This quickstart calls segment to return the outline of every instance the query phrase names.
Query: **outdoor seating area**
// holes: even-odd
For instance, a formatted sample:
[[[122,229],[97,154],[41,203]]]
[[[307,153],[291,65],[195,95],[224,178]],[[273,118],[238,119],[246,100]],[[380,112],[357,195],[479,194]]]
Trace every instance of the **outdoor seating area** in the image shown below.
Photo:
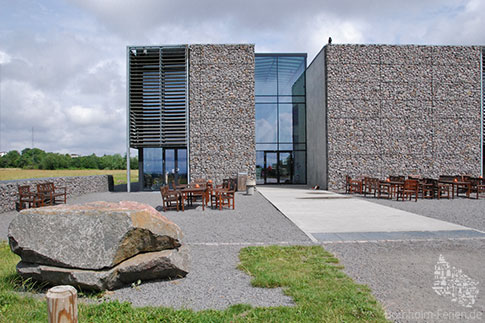
[[[376,198],[383,198],[401,200],[413,200],[417,202],[418,198],[425,199],[443,198],[452,199],[456,197],[475,198],[485,197],[485,180],[481,177],[475,177],[464,175],[448,176],[450,175],[442,175],[437,179],[423,177],[414,175],[404,176],[390,176],[384,180],[377,178],[365,176],[353,177],[346,175],[345,194],[360,194],[365,197],[371,195]]]
[[[222,184],[214,185],[213,180],[195,179],[191,184],[182,184],[172,181],[171,187],[168,185],[161,186],[160,190],[162,198],[162,203],[163,211],[165,212],[170,209],[174,209],[184,211],[186,207],[193,207],[195,203],[200,204],[203,210],[210,205],[210,207],[221,210],[224,208],[235,209],[235,194],[237,187],[237,180],[229,178],[230,179],[224,179]]]
[[[67,191],[66,187],[56,187],[53,182],[48,182],[44,183],[37,183],[37,191],[31,191],[30,185],[18,185],[18,199],[16,207],[19,211],[25,208],[33,208],[45,206],[50,205],[62,204],[66,204],[67,195]]]

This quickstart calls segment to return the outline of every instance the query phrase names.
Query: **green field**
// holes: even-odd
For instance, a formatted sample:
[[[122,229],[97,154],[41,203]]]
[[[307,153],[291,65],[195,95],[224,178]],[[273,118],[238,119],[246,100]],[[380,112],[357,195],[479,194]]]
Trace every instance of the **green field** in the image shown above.
[[[126,170],[109,170],[87,169],[76,169],[72,170],[68,169],[52,170],[21,169],[19,168],[0,168],[0,180],[28,179],[33,178],[58,177],[79,176],[102,175],[113,175],[115,185],[122,184],[126,184]],[[131,170],[131,182],[138,182],[138,170]]]

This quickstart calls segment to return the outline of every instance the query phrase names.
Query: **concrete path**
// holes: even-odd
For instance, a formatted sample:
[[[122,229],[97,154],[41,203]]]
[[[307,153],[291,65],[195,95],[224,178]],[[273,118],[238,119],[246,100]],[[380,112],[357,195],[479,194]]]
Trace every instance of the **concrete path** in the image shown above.
[[[400,240],[447,238],[466,238],[485,237],[485,233],[463,226],[423,216],[370,202],[357,198],[324,191],[316,191],[306,188],[297,187],[293,188],[283,187],[257,186],[258,191],[303,231],[315,242],[348,241]],[[401,203],[415,203],[412,201],[406,202]]]

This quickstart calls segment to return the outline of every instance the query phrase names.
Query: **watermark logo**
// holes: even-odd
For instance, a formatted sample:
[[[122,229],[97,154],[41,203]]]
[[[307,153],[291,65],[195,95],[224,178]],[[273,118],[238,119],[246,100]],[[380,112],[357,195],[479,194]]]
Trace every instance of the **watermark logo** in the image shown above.
[[[435,266],[433,289],[438,295],[450,298],[452,302],[456,302],[462,306],[469,308],[471,308],[475,303],[479,290],[477,286],[479,282],[471,278],[462,272],[462,270],[450,265],[440,253],[438,261]]]

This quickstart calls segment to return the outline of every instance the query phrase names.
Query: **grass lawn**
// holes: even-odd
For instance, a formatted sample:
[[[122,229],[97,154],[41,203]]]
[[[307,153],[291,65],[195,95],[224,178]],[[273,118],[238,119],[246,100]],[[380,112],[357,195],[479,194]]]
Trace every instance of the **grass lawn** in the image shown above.
[[[275,307],[257,308],[242,304],[233,306],[224,311],[206,310],[197,312],[190,310],[175,310],[170,308],[156,307],[133,308],[129,303],[109,302],[93,305],[79,303],[79,322],[86,322],[387,322],[381,306],[374,298],[367,287],[357,284],[342,272],[342,267],[338,265],[338,260],[319,246],[292,246],[288,247],[272,246],[270,247],[248,247],[241,250],[239,268],[253,277],[252,282],[254,286],[269,288],[282,287],[285,293],[293,298],[296,304],[294,307]],[[21,297],[15,292],[31,284],[22,281],[15,273],[15,265],[20,259],[11,252],[6,242],[0,242],[0,322],[47,322],[47,309],[45,301],[38,300],[31,297]]]
[[[0,168],[0,180],[28,179],[33,178],[58,177],[77,176],[104,175],[104,174],[113,175],[115,185],[122,184],[126,184],[126,170],[100,170],[94,169],[72,170],[67,169],[53,170],[35,170],[15,168]],[[138,182],[138,170],[131,170],[131,182]]]

